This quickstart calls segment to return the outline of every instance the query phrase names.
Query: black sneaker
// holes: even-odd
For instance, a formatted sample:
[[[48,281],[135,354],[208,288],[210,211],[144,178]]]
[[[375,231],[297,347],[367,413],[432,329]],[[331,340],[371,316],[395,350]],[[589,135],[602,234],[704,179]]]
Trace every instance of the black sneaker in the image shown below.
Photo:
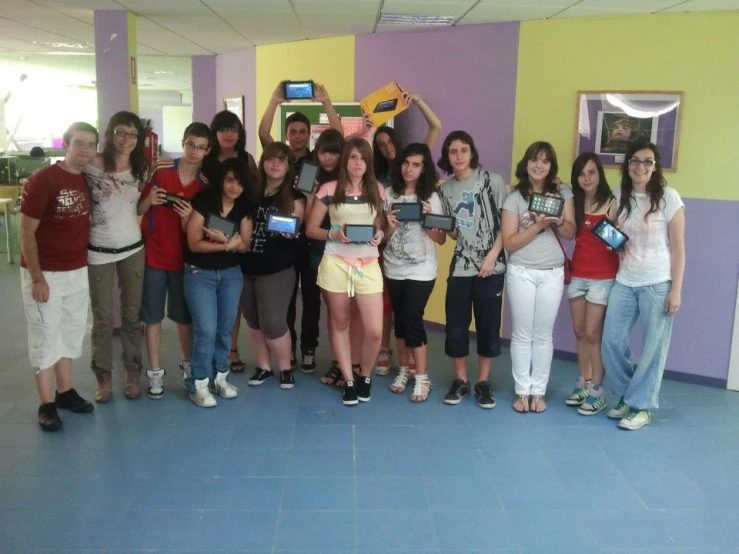
[[[303,373],[310,374],[314,372],[316,367],[315,358],[315,348],[306,348],[302,350],[302,363],[301,368]]]
[[[343,404],[347,406],[352,406],[358,404],[358,394],[357,387],[354,381],[347,381],[344,387],[343,400]]]
[[[280,388],[285,389],[292,389],[295,384],[295,380],[293,374],[293,370],[292,369],[280,371]]]
[[[66,409],[76,413],[91,413],[94,409],[94,405],[81,397],[74,388],[70,388],[69,390],[63,393],[56,393],[55,402],[57,408]]]
[[[370,401],[371,395],[371,378],[362,376],[358,381],[358,386],[357,397],[359,401],[366,402]]]
[[[452,384],[449,391],[444,398],[444,404],[455,405],[460,403],[463,398],[469,394],[469,384],[460,379],[455,379]]]
[[[268,369],[256,368],[255,372],[252,376],[248,381],[248,385],[253,386],[257,386],[261,385],[268,379],[273,377],[272,371]]]
[[[474,391],[478,401],[478,404],[481,408],[490,409],[494,408],[496,404],[492,391],[492,384],[488,381],[479,381],[474,387]]]
[[[40,405],[38,411],[38,422],[42,430],[52,432],[61,429],[63,424],[58,414],[55,402]]]

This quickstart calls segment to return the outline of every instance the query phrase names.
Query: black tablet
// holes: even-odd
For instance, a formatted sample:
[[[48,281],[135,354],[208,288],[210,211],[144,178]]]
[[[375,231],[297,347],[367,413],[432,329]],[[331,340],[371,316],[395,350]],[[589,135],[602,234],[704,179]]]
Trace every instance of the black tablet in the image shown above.
[[[400,210],[395,215],[398,221],[421,221],[423,217],[422,204],[417,202],[411,203],[393,203],[390,210]]]
[[[595,235],[613,249],[617,251],[621,249],[629,239],[627,235],[614,226],[611,221],[604,217],[599,220],[593,228],[592,231]]]
[[[177,195],[173,193],[165,192],[165,202],[162,206],[169,208],[174,208],[176,201],[180,200],[181,201],[187,202],[191,201],[186,197]]]
[[[268,215],[267,228],[268,231],[276,233],[283,233],[291,235],[296,235],[299,227],[299,220],[297,217],[273,213]]]
[[[299,174],[296,188],[302,192],[311,194],[313,192],[314,184],[319,166],[314,162],[307,160],[303,160]]]
[[[455,226],[455,217],[438,214],[425,214],[422,225],[424,228],[431,229],[438,229],[446,231],[452,231]]]
[[[529,203],[528,210],[532,212],[550,217],[561,218],[564,206],[564,199],[560,196],[552,196],[536,193],[532,193]]]
[[[384,101],[378,103],[373,111],[375,113],[379,113],[392,111],[396,109],[398,102],[398,98]]]
[[[374,225],[346,224],[344,230],[345,236],[353,243],[367,243],[374,240],[375,230]]]
[[[209,213],[206,218],[205,223],[205,227],[212,230],[220,230],[229,240],[237,231],[237,223],[231,221],[213,213]]]
[[[314,95],[314,82],[309,80],[310,81],[284,81],[284,96],[286,100],[304,100],[313,99]]]

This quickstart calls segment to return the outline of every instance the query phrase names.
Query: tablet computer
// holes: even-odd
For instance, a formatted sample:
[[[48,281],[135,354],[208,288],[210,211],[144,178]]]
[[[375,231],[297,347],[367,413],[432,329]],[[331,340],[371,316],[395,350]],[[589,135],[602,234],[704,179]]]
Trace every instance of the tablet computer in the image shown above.
[[[162,206],[169,208],[174,208],[175,202],[179,200],[186,202],[190,202],[190,200],[186,197],[167,192],[165,194],[165,202]]]
[[[455,217],[438,214],[425,214],[422,225],[424,228],[431,229],[438,229],[450,232],[455,228]]]
[[[393,111],[397,108],[398,101],[397,97],[389,100],[382,101],[377,104],[373,111],[375,113],[379,113]]]
[[[210,212],[206,217],[205,224],[205,228],[221,231],[229,240],[237,231],[237,223]]]
[[[411,203],[393,203],[391,207],[391,211],[400,210],[395,215],[398,221],[421,221],[423,217],[422,203],[417,202],[413,202]]]
[[[614,226],[612,222],[605,217],[601,218],[593,228],[591,232],[615,251],[622,249],[625,244],[629,239],[627,235]]]
[[[267,230],[274,233],[283,233],[291,235],[296,235],[299,227],[299,220],[297,217],[272,213],[268,215],[267,226]]]
[[[284,96],[286,100],[301,100],[313,99],[314,95],[314,82],[309,80],[307,81],[285,81],[283,85],[284,89]]]
[[[550,217],[561,218],[564,206],[564,199],[560,196],[550,196],[538,193],[532,193],[529,203],[528,210],[532,212]]]
[[[367,243],[374,240],[375,230],[374,225],[346,224],[344,230],[345,236],[353,243]]]
[[[303,160],[298,177],[296,188],[302,192],[311,194],[314,188],[314,184],[319,166],[315,162],[307,160]]]

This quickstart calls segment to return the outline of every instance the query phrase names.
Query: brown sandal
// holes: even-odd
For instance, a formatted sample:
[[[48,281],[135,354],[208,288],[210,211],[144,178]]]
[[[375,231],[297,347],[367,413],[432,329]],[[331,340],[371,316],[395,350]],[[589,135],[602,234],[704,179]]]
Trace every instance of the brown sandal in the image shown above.
[[[546,411],[547,407],[544,396],[536,395],[531,396],[531,407],[530,411],[534,413],[542,413]]]
[[[513,408],[516,412],[521,413],[525,413],[529,412],[529,396],[525,395],[519,395],[516,399],[513,404]]]

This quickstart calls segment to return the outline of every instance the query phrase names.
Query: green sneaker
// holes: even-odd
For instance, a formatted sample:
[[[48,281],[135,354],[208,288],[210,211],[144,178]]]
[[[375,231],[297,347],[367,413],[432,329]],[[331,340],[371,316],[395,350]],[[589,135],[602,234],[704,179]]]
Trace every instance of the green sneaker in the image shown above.
[[[583,403],[578,409],[578,414],[586,416],[595,415],[604,410],[607,406],[607,399],[602,395],[599,397],[589,395]]]
[[[587,387],[581,387],[577,386],[574,390],[570,396],[565,401],[566,405],[571,406],[579,406],[583,404],[588,397],[589,393]]]
[[[618,424],[620,428],[630,430],[637,430],[648,424],[650,421],[650,413],[646,410],[639,410],[631,409],[628,415],[622,419]]]
[[[608,411],[607,417],[613,419],[622,419],[628,415],[629,415],[630,409],[624,402],[623,396],[621,398],[616,406],[616,407]]]

